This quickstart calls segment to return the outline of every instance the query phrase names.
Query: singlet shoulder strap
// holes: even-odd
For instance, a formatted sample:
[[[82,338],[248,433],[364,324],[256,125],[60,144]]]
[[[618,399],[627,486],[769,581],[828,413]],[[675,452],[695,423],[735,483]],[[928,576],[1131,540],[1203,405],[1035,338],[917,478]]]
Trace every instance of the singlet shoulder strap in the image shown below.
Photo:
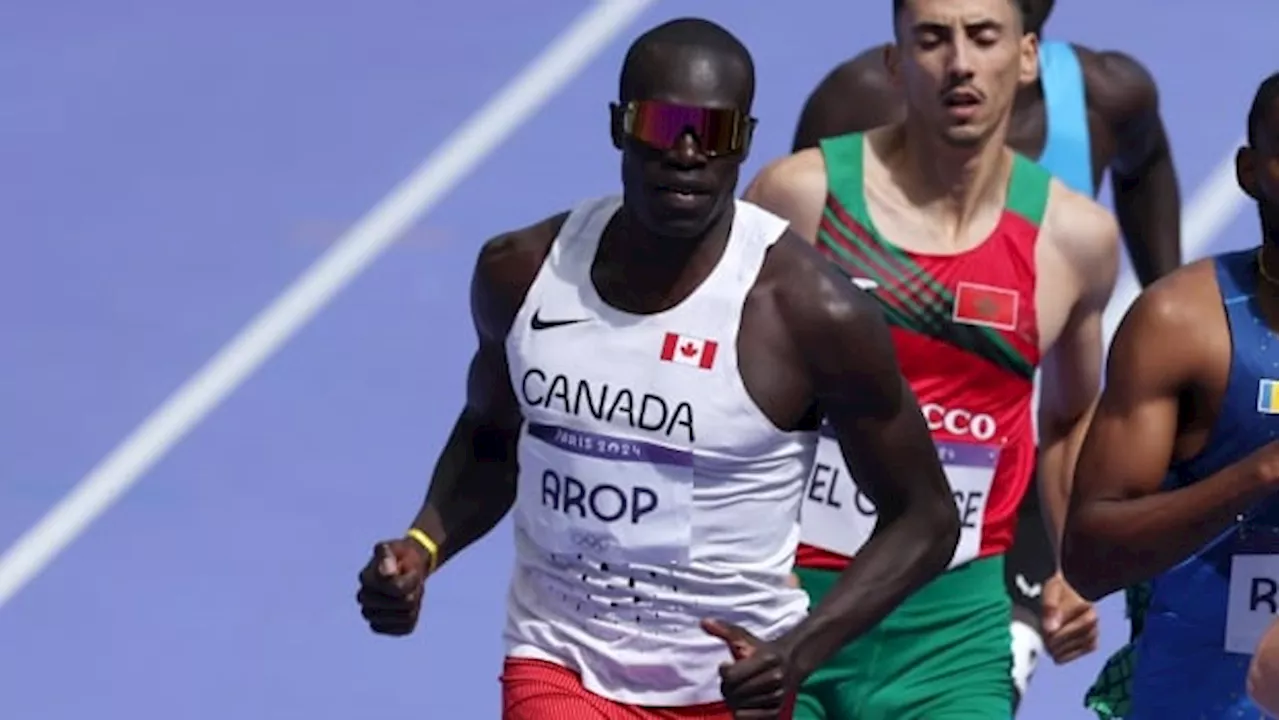
[[[1087,103],[1087,91],[1080,61],[1072,45],[1066,42],[1048,41],[1040,44],[1040,83],[1045,102],[1046,130],[1045,144],[1038,161],[1072,189],[1090,196],[1095,195]]]
[[[587,276],[594,259],[600,238],[606,226],[622,204],[622,196],[615,195],[588,199],[579,203],[572,208],[552,242],[539,274],[551,272],[560,277],[576,282]]]
[[[1255,296],[1256,249],[1250,249],[1224,253],[1214,257],[1215,273],[1221,298],[1230,315],[1234,308],[1243,306]]]
[[[864,192],[864,178],[865,134],[858,132],[821,140],[820,145],[826,168],[828,192],[856,221],[866,227],[870,227]]]
[[[1242,358],[1270,345],[1266,340],[1261,309],[1256,302],[1257,252],[1256,248],[1223,253],[1215,256],[1213,260],[1217,285],[1227,323],[1231,346],[1231,368],[1225,403],[1231,403],[1239,394],[1237,385],[1250,373],[1239,370]],[[1262,388],[1258,387],[1257,401],[1259,410],[1264,406],[1264,400],[1269,404],[1271,398],[1262,396]],[[1210,440],[1216,438],[1219,423],[1215,423]],[[1220,411],[1220,417],[1228,415],[1226,407]],[[1247,381],[1252,384],[1255,380],[1250,376]],[[1270,354],[1275,358],[1273,345]]]
[[[1047,206],[1051,182],[1053,177],[1047,169],[1019,153],[1014,153],[1014,160],[1007,193],[1006,204],[1007,210],[1022,217],[1034,226],[1039,227],[1043,221]]]

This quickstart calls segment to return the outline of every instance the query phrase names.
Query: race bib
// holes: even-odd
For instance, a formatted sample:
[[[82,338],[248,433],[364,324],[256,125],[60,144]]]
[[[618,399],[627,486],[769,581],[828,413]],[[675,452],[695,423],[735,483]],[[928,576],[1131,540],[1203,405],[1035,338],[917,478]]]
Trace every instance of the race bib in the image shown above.
[[[1238,554],[1232,557],[1224,645],[1224,649],[1229,653],[1253,654],[1264,633],[1276,616],[1277,604],[1278,566],[1280,559],[1276,554]]]
[[[551,554],[581,555],[600,562],[656,565],[687,564],[691,533],[693,453],[643,441],[530,422],[520,443],[516,512],[522,527],[534,542]]]
[[[869,539],[877,521],[876,507],[849,475],[837,442],[825,435],[820,439],[813,470],[806,489],[801,518],[801,540],[806,544],[851,558]],[[999,454],[998,447],[963,443],[936,442],[936,447],[959,512],[962,529],[961,536],[949,568],[958,567],[976,558],[981,548],[983,520]]]

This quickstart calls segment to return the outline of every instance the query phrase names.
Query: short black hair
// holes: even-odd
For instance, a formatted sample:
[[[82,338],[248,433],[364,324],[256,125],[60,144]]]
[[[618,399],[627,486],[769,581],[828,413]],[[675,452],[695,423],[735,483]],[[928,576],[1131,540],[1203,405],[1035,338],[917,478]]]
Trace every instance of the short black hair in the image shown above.
[[[1259,85],[1250,108],[1247,121],[1247,134],[1248,144],[1256,149],[1261,142],[1262,136],[1269,131],[1265,126],[1267,119],[1267,114],[1277,101],[1280,73],[1272,73]]]
[[[752,81],[752,95],[754,91],[755,66],[750,53],[740,40],[725,28],[706,19],[687,17],[672,20],[650,29],[634,41],[626,53],[619,82],[619,98],[624,101],[630,99],[631,88],[635,87],[636,74],[645,72],[646,61],[680,50],[697,50],[710,53],[741,65]]]
[[[1018,11],[1025,25],[1029,25],[1029,21],[1031,14],[1031,8],[1027,0],[1009,0]],[[895,22],[905,7],[906,0],[893,0],[892,9]]]

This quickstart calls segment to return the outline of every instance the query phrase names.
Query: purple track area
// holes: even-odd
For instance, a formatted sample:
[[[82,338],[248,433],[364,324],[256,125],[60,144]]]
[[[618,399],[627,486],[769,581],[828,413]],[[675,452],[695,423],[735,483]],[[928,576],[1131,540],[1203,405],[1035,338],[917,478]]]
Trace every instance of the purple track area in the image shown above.
[[[0,208],[0,547],[9,546],[317,256],[584,9],[566,0],[443,2],[117,2],[12,3],[0,15],[0,175],[6,178]],[[477,247],[485,238],[557,212],[583,197],[616,191],[619,163],[607,137],[606,114],[624,47],[643,26],[689,11],[689,5],[660,2],[177,446],[137,485],[0,612],[0,717],[16,720],[407,717],[466,720],[497,717],[503,609],[512,550],[506,523],[430,583],[424,621],[411,639],[375,638],[357,613],[355,579],[375,540],[399,532],[415,511],[437,452],[460,406],[463,372],[474,342],[467,315],[466,284]],[[1060,3],[1050,35],[1129,52],[1145,62],[1158,79],[1186,200],[1241,135],[1252,91],[1276,63],[1277,6],[1249,1],[1076,0]],[[779,3],[703,0],[696,10],[739,33],[757,58],[761,127],[747,173],[787,149],[801,101],[830,65],[889,35],[889,4],[811,0],[797,13]],[[1105,655],[1101,652],[1065,668],[1044,667],[1034,682],[1022,718],[1086,718],[1079,699]],[[1256,215],[1246,210],[1215,240],[1214,250],[1255,243]],[[1116,598],[1104,603],[1104,651],[1116,647],[1127,633]]]

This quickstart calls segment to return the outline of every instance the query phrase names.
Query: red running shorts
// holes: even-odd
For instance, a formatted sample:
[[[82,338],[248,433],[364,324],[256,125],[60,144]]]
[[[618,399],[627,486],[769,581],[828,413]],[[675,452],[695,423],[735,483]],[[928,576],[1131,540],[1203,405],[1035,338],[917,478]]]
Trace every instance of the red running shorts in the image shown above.
[[[586,690],[577,674],[562,666],[538,660],[506,658],[501,679],[503,691],[503,720],[732,720],[732,714],[723,702],[675,708],[655,708],[626,705],[603,698]],[[782,719],[790,718],[789,708]]]

